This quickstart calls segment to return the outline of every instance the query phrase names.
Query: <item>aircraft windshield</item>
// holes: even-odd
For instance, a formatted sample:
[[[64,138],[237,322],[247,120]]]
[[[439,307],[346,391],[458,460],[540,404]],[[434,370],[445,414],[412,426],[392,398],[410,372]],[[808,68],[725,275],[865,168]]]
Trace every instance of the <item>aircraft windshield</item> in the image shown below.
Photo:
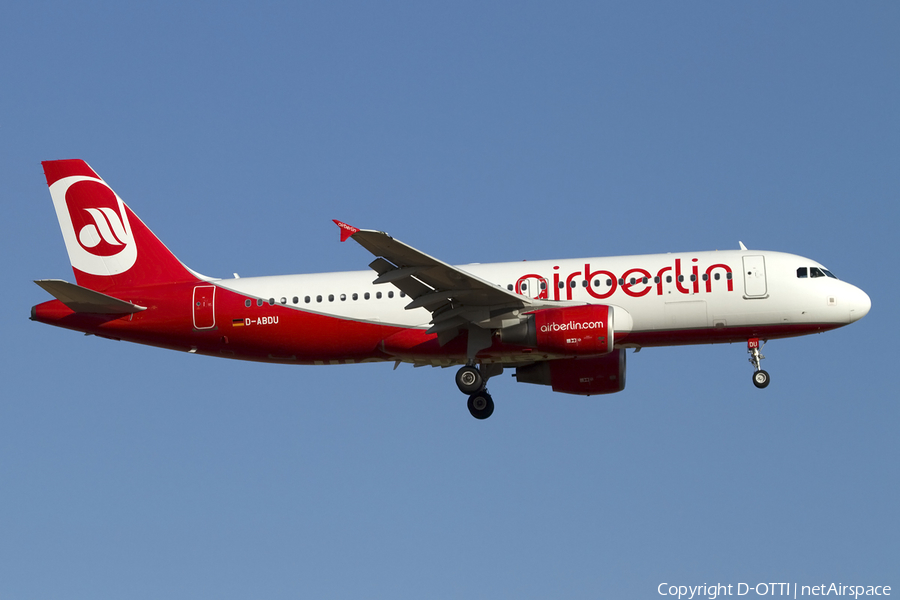
[[[825,268],[813,267],[799,267],[797,270],[797,278],[812,278],[827,277],[835,279],[838,278]]]

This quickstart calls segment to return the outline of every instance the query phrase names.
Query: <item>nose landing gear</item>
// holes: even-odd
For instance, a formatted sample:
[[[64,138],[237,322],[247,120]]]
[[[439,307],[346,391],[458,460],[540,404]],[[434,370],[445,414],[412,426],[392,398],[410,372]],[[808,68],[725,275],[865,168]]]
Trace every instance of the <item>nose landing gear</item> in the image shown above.
[[[487,391],[485,386],[488,378],[502,371],[502,366],[496,365],[486,365],[481,369],[472,364],[460,368],[456,375],[456,384],[462,393],[469,395],[467,406],[471,415],[477,419],[482,420],[486,419],[492,415],[494,408],[494,403],[492,397]]]
[[[761,369],[760,361],[766,357],[760,353],[761,346],[759,338],[752,338],[748,340],[748,351],[751,356],[749,360],[756,370],[753,375],[753,383],[756,387],[761,389],[767,387],[770,382],[770,376],[766,371]],[[766,343],[763,341],[763,345]]]

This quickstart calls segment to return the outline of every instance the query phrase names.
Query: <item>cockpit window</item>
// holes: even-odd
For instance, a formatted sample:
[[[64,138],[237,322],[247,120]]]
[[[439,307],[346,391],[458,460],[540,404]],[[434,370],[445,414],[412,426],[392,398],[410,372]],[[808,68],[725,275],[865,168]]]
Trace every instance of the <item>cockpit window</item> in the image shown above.
[[[797,278],[805,278],[809,277],[814,278],[827,277],[835,279],[838,278],[825,268],[815,267],[799,267],[797,270]]]

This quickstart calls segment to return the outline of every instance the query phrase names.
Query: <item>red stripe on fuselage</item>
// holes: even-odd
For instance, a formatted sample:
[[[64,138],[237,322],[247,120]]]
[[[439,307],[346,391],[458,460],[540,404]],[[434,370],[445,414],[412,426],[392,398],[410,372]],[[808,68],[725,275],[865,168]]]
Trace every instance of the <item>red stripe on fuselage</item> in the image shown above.
[[[622,339],[617,332],[617,347],[622,342],[625,346],[655,347],[727,343],[745,343],[748,339],[757,338],[768,340],[795,337],[832,330],[842,326],[842,324],[813,324],[809,323],[799,324],[789,324],[761,325],[715,328],[705,328],[680,330],[633,331],[628,334],[627,339]]]
[[[118,316],[75,313],[56,299],[34,307],[33,320],[106,337],[167,348],[241,359],[280,362],[287,361],[310,364],[323,361],[352,361],[388,359],[379,349],[381,341],[401,331],[403,327],[359,322],[317,314],[278,304],[257,306],[257,299],[253,297],[251,307],[244,306],[247,297],[218,286],[215,296],[216,328],[196,329],[193,324],[193,298],[194,282],[159,286],[151,286],[116,292],[116,297],[148,308],[132,315]],[[250,324],[239,327],[232,326],[236,318]]]
[[[426,334],[424,329],[358,321],[320,314],[289,306],[264,302],[261,307],[253,297],[249,308],[245,304],[248,297],[218,286],[215,295],[215,328],[195,329],[193,323],[193,292],[197,282],[143,287],[115,294],[118,298],[148,308],[132,315],[117,316],[76,313],[56,299],[33,307],[32,318],[41,322],[110,338],[215,356],[258,361],[303,364],[403,359],[409,360],[465,362],[466,332],[444,346],[438,343],[437,336]],[[737,327],[616,333],[616,343],[645,347],[738,342],[753,338],[771,339],[797,336],[834,329],[836,324],[780,324]],[[483,359],[541,360],[544,354],[519,346],[503,345],[496,338],[493,346],[478,354]]]

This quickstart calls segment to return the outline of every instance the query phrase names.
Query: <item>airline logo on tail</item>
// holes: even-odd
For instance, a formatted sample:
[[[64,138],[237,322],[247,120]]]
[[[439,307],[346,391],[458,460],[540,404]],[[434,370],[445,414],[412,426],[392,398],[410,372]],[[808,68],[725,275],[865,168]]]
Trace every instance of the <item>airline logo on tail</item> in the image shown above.
[[[85,273],[101,276],[116,275],[127,271],[136,263],[137,253],[124,203],[102,179],[79,175],[59,179],[49,187],[72,266]]]

